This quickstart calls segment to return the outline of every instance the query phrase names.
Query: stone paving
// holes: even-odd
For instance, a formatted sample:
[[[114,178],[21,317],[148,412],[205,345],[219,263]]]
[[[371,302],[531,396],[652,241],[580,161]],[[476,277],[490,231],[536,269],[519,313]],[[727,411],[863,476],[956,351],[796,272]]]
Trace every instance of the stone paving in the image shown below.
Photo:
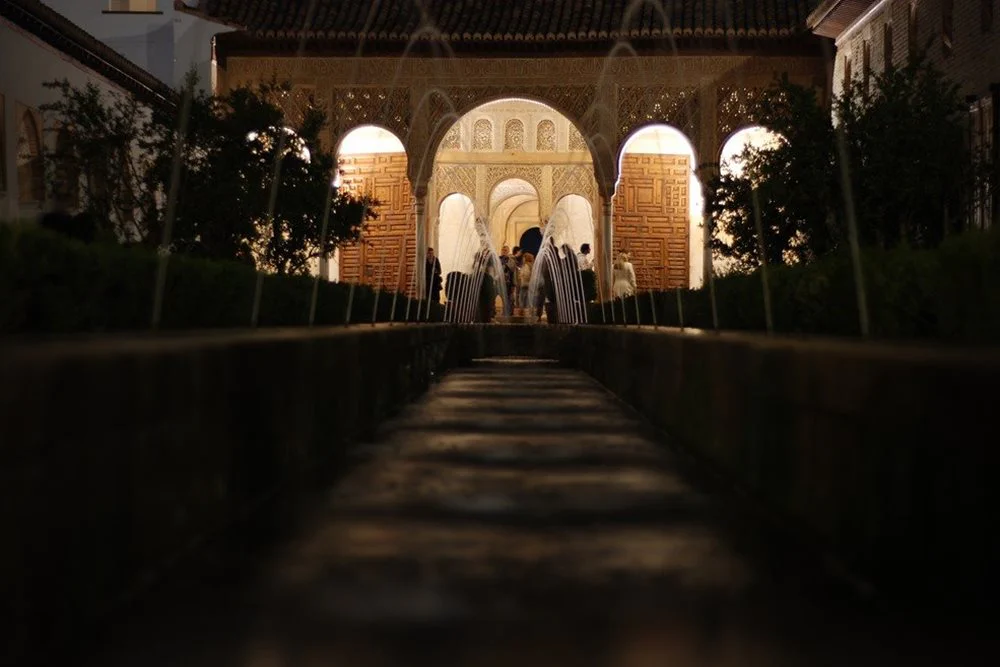
[[[212,667],[440,665],[556,665],[626,667],[648,666],[978,664],[955,650],[956,640],[919,632],[909,619],[858,599],[855,589],[820,566],[821,559],[775,535],[743,501],[716,486],[589,377],[542,361],[492,360],[447,374],[428,394],[385,427],[374,444],[360,448],[358,462],[271,551],[225,562],[226,576],[188,580],[116,624],[87,664]]]

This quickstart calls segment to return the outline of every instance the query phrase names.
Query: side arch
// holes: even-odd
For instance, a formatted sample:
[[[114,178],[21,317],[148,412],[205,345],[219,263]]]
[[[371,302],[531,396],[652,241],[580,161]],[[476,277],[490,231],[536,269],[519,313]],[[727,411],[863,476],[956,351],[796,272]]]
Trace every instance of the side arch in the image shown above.
[[[338,171],[334,183],[350,191],[372,195],[380,201],[376,219],[365,225],[360,243],[344,244],[340,249],[339,266],[339,280],[374,285],[378,287],[406,291],[414,284],[417,248],[414,233],[416,222],[412,190],[408,175],[409,156],[400,137],[390,129],[378,124],[362,124],[341,135],[337,143]],[[402,259],[406,268],[404,275],[400,277],[398,268]]]
[[[702,284],[705,263],[703,214],[704,210],[703,186],[697,173],[698,157],[694,142],[679,128],[661,123],[647,123],[631,133],[623,143],[617,161],[619,174],[613,199],[612,230],[614,252],[627,251],[632,255],[640,289],[670,289],[676,287],[694,287]]]

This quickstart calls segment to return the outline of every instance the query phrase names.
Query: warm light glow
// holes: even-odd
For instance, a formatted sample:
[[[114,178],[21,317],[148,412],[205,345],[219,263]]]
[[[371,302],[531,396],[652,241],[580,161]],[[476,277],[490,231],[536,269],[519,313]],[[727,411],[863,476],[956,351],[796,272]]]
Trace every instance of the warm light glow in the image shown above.
[[[733,134],[725,143],[720,154],[720,172],[738,177],[742,175],[743,165],[740,157],[747,147],[758,149],[768,149],[776,147],[783,140],[781,136],[761,126],[756,126],[743,129]]]
[[[337,152],[339,156],[396,153],[405,153],[405,148],[399,138],[391,132],[383,128],[371,125],[367,125],[356,128],[343,137]]]
[[[674,155],[687,155],[690,161],[689,196],[689,281],[690,287],[700,287],[703,282],[704,258],[704,234],[703,221],[704,197],[701,183],[695,172],[699,163],[693,147],[688,138],[676,128],[664,125],[646,127],[634,134],[626,143],[622,152],[622,159],[626,153],[636,153]],[[619,171],[621,167],[621,158],[619,162]]]
[[[283,130],[288,138],[286,142],[286,154],[294,152],[298,155],[298,157],[307,163],[311,163],[311,153],[305,143],[292,128],[284,127]],[[271,149],[271,137],[267,134],[262,134],[256,131],[250,131],[247,136],[247,140],[252,143],[257,142],[266,150]]]
[[[475,227],[475,212],[473,203],[467,196],[456,193],[445,197],[440,204],[439,213],[439,247],[435,249],[437,257],[441,263],[443,276],[447,276],[451,271],[471,272],[474,256],[479,249],[479,240]]]
[[[553,236],[557,245],[569,244],[575,252],[579,252],[580,246],[585,243],[595,248],[593,216],[591,205],[586,198],[579,195],[571,194],[562,198],[557,202],[549,219],[549,224],[553,225]]]

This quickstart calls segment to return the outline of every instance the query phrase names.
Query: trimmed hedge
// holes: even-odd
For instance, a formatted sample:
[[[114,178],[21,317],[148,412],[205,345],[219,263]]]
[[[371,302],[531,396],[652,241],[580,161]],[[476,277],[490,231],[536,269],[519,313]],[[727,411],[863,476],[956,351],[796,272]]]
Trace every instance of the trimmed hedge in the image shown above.
[[[969,233],[950,238],[936,250],[897,249],[890,251],[870,249],[863,251],[862,258],[871,336],[884,339],[936,339],[945,341],[991,343],[1000,342],[1000,231]],[[849,255],[834,255],[806,265],[771,267],[768,274],[775,331],[779,333],[846,336],[861,335],[853,269]],[[757,272],[716,278],[715,289],[720,330],[766,330],[761,273]],[[676,289],[604,303],[591,304],[590,323],[611,323],[610,306],[614,307],[614,322],[635,324],[638,317],[642,324],[653,324],[653,304],[658,325],[680,326]],[[680,290],[685,327],[713,329],[709,289]]]
[[[157,254],[147,250],[104,244],[85,244],[29,224],[0,225],[0,334],[68,333],[149,330],[158,262]],[[231,262],[218,262],[173,255],[168,266],[161,327],[168,330],[250,327],[258,273],[251,267]],[[307,326],[314,281],[312,277],[267,275],[263,282],[258,322],[260,326]],[[319,281],[315,325],[335,325],[345,323],[350,284]],[[369,286],[355,285],[350,322],[371,323],[376,292]],[[393,292],[383,292],[379,297],[377,321],[390,321]],[[406,315],[408,299],[401,294],[396,303],[395,321],[402,321]],[[441,308],[436,304],[431,307],[431,321],[441,321]],[[417,301],[410,303],[409,321],[417,320]],[[426,301],[419,312],[426,317]]]

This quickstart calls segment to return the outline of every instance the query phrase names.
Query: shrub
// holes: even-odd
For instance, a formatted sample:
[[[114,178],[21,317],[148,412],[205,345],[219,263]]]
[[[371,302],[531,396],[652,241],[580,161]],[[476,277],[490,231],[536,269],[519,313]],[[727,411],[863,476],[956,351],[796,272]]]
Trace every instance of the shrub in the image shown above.
[[[932,339],[957,342],[1000,342],[1000,231],[952,236],[936,249],[867,249],[861,254],[872,337],[884,339]],[[768,274],[775,332],[787,334],[859,336],[860,328],[853,265],[848,255],[836,253],[807,264],[771,266]],[[747,274],[734,274],[714,280],[719,329],[760,331],[766,329],[761,273],[757,271]],[[652,324],[654,308],[658,325],[680,326],[676,289],[667,292],[643,293],[629,299],[591,305],[590,322],[611,324],[611,306],[614,310],[614,322],[635,324],[637,317],[644,324]],[[679,290],[685,327],[713,329],[709,289]]]
[[[85,244],[30,224],[0,225],[0,333],[67,333],[142,330],[150,327],[158,262],[157,254],[141,248],[128,248],[112,244]],[[175,255],[169,260],[160,327],[170,330],[242,327],[250,326],[257,278],[253,268],[237,263],[204,260]],[[258,322],[260,326],[296,326],[308,324],[314,280],[310,277],[269,275],[263,279]],[[319,281],[315,324],[320,325],[344,324],[352,285]],[[371,322],[376,293],[371,287],[355,285],[351,313],[351,322]],[[379,297],[377,321],[389,321],[394,293],[383,292]],[[396,303],[395,321],[404,319],[408,300],[401,294]],[[432,306],[430,320],[440,321],[440,306]],[[417,320],[417,301],[412,302],[408,319]]]

